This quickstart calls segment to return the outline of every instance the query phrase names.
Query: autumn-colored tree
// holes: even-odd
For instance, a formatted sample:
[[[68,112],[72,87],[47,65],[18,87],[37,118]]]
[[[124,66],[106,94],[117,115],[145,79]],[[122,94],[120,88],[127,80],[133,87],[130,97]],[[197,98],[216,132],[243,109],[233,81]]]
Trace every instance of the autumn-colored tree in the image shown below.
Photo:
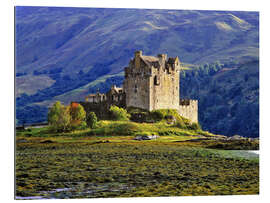
[[[48,122],[51,128],[56,131],[58,132],[61,131],[65,131],[69,129],[71,117],[68,108],[63,105],[62,105],[60,101],[57,101],[50,109],[48,115]]]
[[[85,121],[86,117],[86,113],[82,105],[79,104],[75,102],[73,102],[68,106],[68,110],[69,112],[71,117],[71,121],[70,122],[72,127],[75,128],[76,128],[82,125],[86,125]]]

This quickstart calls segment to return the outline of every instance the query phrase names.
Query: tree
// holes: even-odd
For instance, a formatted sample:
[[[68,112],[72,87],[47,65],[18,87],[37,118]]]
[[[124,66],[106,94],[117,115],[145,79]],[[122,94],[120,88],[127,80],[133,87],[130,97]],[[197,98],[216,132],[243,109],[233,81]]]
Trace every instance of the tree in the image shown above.
[[[69,128],[70,124],[71,116],[70,116],[68,108],[67,108],[63,105],[62,105],[60,101],[57,101],[50,109],[48,115],[48,122],[50,126],[53,130],[60,131],[65,131]]]
[[[95,128],[97,125],[97,118],[95,113],[94,112],[90,112],[87,116],[86,120],[87,126],[91,128]]]
[[[113,105],[112,105],[109,110],[112,116],[112,119],[115,120],[130,120],[128,119],[132,116],[129,114],[128,114],[126,110],[117,106]]]
[[[79,104],[75,102],[73,102],[68,106],[68,110],[70,114],[71,118],[71,126],[76,128],[77,127],[84,123],[86,117],[86,113],[83,107]]]

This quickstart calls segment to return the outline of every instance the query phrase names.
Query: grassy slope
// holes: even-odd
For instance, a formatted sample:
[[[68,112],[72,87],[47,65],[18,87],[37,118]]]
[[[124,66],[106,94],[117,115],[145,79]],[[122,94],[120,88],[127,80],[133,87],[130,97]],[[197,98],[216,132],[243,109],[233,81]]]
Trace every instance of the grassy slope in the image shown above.
[[[25,76],[16,77],[16,86],[15,93],[16,97],[23,93],[30,95],[36,94],[38,90],[41,90],[46,88],[49,87],[54,84],[55,81],[48,76],[44,75],[39,76],[27,75]]]

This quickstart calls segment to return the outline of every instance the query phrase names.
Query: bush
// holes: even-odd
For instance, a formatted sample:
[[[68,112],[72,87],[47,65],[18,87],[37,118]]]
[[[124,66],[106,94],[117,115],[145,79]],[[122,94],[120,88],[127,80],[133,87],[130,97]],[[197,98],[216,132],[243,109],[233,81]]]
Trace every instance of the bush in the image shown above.
[[[87,122],[87,126],[91,128],[92,129],[97,127],[97,117],[95,113],[94,112],[90,112],[87,116],[86,121]]]
[[[150,119],[153,119],[155,121],[161,121],[165,117],[163,112],[160,110],[154,110],[150,112]]]
[[[128,114],[127,111],[125,109],[118,107],[114,105],[112,106],[111,106],[109,110],[111,114],[112,119],[114,120],[125,121],[129,120],[130,116],[129,112]]]
[[[177,118],[176,121],[177,119],[175,126],[183,129],[186,129],[187,127],[185,123],[182,118]]]
[[[86,129],[87,127],[87,123],[84,121],[82,121],[78,127],[78,129]]]
[[[194,123],[196,122],[193,123],[187,127],[190,129],[193,130],[201,130],[201,127],[199,123]]]

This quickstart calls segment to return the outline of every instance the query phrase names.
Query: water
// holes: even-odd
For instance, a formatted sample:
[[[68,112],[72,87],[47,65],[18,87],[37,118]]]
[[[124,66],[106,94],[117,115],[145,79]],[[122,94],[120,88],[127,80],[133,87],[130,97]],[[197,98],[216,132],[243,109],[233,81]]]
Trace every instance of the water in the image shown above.
[[[15,199],[18,200],[34,200],[47,199],[41,196],[32,196],[24,197],[16,196]]]
[[[255,154],[259,155],[259,150],[248,150],[249,153],[255,153]]]
[[[124,190],[128,190],[133,188],[135,188],[121,183],[117,184],[103,184],[97,185],[93,184],[89,184],[89,186],[85,188],[78,187],[64,188],[60,188],[48,191],[41,191],[36,195],[44,195],[42,196],[32,196],[24,197],[16,196],[16,198],[14,199],[21,200],[31,200],[52,199],[61,199],[74,198],[83,196],[86,198],[92,198],[97,197],[98,194],[102,192],[112,193],[116,193],[120,192]]]

